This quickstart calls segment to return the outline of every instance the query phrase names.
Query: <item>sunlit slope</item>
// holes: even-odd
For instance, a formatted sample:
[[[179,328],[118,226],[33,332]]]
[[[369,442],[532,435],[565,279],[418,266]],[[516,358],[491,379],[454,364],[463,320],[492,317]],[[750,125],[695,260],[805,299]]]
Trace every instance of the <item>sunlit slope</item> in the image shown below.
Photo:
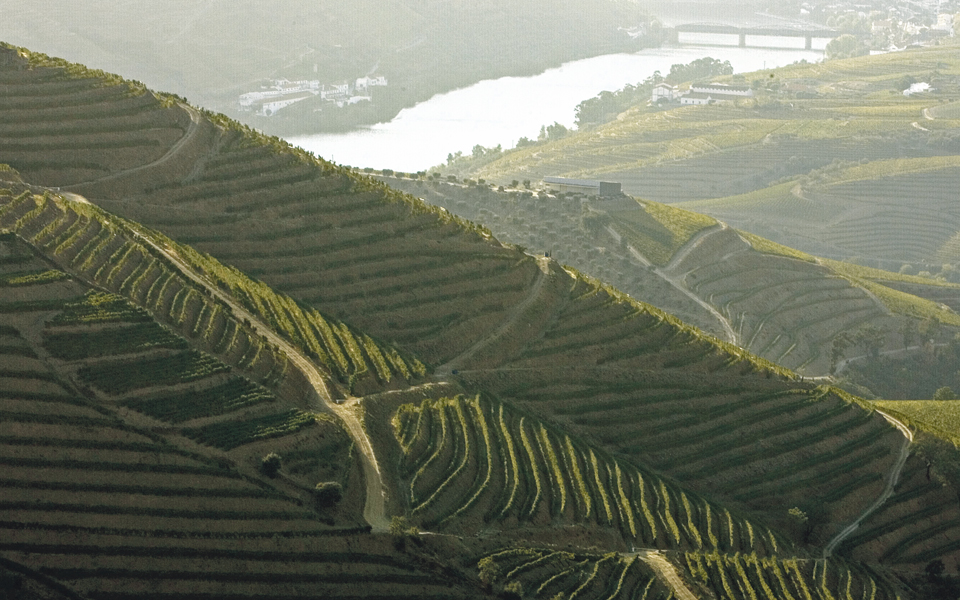
[[[942,94],[956,94],[953,78],[960,69],[954,48],[926,48],[913,51],[809,65],[796,65],[745,75],[747,83],[763,77],[772,90],[734,104],[676,107],[663,112],[649,112],[643,107],[630,109],[611,122],[551,143],[506,153],[502,158],[478,169],[473,175],[500,182],[516,179],[539,179],[546,175],[591,178],[622,182],[626,192],[662,202],[724,197],[766,187],[784,177],[801,175],[837,160],[856,161],[957,154],[950,112],[934,118],[937,99],[904,97],[892,88],[905,75],[932,82]],[[791,90],[797,86],[820,97],[800,98]]]
[[[344,595],[361,583],[385,597],[451,596],[450,581],[416,570],[383,539],[362,534],[363,480],[347,435],[333,418],[305,408],[302,388],[282,383],[285,376],[264,377],[256,362],[238,361],[232,367],[208,351],[210,327],[187,325],[158,305],[136,306],[137,294],[101,269],[97,259],[88,265],[68,247],[56,254],[49,243],[67,228],[65,219],[51,220],[48,228],[15,209],[8,195],[3,201],[3,227],[16,226],[20,238],[6,232],[0,240],[0,351],[3,367],[0,382],[0,460],[3,464],[0,553],[4,559],[92,598],[121,598],[150,589],[152,598],[172,598],[210,594],[274,594],[280,582],[294,595]],[[317,506],[310,491],[319,480],[343,483],[345,498],[339,509]],[[272,450],[284,459],[281,477],[269,480],[257,471],[261,457]],[[248,347],[258,342],[241,323],[232,324]],[[108,293],[93,283],[121,289],[121,295]],[[122,272],[123,262],[114,258],[106,263]],[[70,213],[50,200],[39,203]],[[225,361],[237,353],[222,351]]]
[[[831,367],[830,346],[841,335],[855,336],[860,329],[876,327],[886,332],[884,350],[902,349],[899,331],[916,329],[921,320],[931,318],[953,327],[960,325],[960,317],[938,304],[960,291],[957,285],[824,260],[730,228],[705,215],[654,202],[627,198],[595,200],[568,195],[538,195],[518,190],[497,191],[485,186],[423,181],[395,177],[382,179],[397,188],[419,196],[458,215],[487,224],[499,238],[539,252],[548,252],[557,260],[609,282],[633,296],[662,307],[722,339],[731,340],[757,354],[808,375],[826,374]]]
[[[685,203],[684,207],[709,213],[739,226],[764,232],[768,236],[813,251],[817,247],[824,254],[840,258],[855,257],[876,261],[894,270],[907,263],[931,264],[956,263],[960,258],[960,215],[956,208],[956,190],[960,180],[960,156],[874,161],[856,166],[823,170],[810,177],[743,196]]]

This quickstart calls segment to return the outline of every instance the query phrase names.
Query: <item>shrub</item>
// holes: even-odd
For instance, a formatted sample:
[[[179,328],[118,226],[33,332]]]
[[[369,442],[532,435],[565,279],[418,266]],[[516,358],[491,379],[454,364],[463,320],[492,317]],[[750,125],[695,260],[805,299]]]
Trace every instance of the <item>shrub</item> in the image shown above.
[[[281,457],[275,453],[270,453],[263,457],[261,464],[261,472],[268,477],[273,478],[277,476],[281,468],[282,464]]]
[[[957,397],[954,391],[949,386],[944,386],[936,390],[933,396],[933,400],[943,401],[944,400],[956,400]]]
[[[340,502],[343,496],[343,488],[341,484],[337,482],[321,482],[315,486],[314,494],[318,504],[325,507],[334,505]]]

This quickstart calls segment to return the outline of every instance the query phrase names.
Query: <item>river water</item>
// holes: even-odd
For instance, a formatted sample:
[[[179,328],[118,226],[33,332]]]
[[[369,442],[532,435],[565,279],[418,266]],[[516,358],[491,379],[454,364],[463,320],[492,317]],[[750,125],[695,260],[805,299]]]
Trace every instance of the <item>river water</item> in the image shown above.
[[[483,81],[468,87],[442,94],[402,111],[391,121],[344,134],[324,134],[287,138],[290,142],[334,162],[360,167],[387,168],[405,172],[419,171],[445,162],[448,154],[460,151],[469,154],[474,145],[513,147],[521,136],[536,138],[542,125],[558,122],[568,127],[574,126],[576,105],[604,90],[617,90],[628,84],[637,84],[658,70],[666,74],[674,63],[687,63],[705,56],[730,61],[736,72],[748,72],[790,64],[801,59],[814,62],[822,59],[822,53],[816,51],[763,49],[731,47],[672,47],[645,50],[631,54],[612,54],[567,63],[535,76],[503,78]]]

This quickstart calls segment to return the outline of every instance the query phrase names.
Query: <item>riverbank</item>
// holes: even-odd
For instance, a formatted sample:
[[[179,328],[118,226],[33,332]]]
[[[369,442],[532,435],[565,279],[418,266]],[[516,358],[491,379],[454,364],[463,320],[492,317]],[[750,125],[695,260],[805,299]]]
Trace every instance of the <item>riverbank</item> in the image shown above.
[[[476,146],[510,148],[522,137],[536,139],[542,126],[557,122],[569,128],[574,128],[575,106],[605,90],[615,90],[642,81],[655,71],[668,72],[672,64],[685,63],[708,56],[724,61],[729,60],[737,72],[747,72],[789,64],[799,60],[817,61],[823,54],[801,50],[773,50],[730,47],[665,47],[647,49],[632,53],[609,54],[570,62],[529,77],[507,77],[482,81],[471,86],[435,96],[411,108],[403,109],[393,120],[348,133],[288,136],[288,140],[327,159],[346,165],[415,172],[443,163],[458,152],[470,154]]]

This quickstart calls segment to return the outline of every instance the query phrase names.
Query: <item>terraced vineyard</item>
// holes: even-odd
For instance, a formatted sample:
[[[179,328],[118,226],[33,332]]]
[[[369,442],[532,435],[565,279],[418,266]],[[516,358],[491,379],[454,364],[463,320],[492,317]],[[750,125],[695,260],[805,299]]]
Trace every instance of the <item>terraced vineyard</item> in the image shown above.
[[[786,248],[754,235],[728,229],[705,217],[654,202],[606,199],[598,201],[567,195],[541,197],[518,191],[497,192],[483,187],[383,178],[395,186],[430,200],[458,215],[487,222],[503,239],[549,254],[558,260],[611,282],[627,293],[660,306],[671,306],[671,312],[721,338],[733,340],[754,353],[808,375],[823,375],[831,369],[830,347],[834,339],[845,334],[854,338],[862,328],[876,327],[886,332],[884,350],[902,349],[898,333],[905,328],[916,329],[920,320],[933,318],[951,326],[960,326],[958,315],[916,295],[947,300],[959,286],[823,260]]]
[[[694,332],[677,329],[667,320],[586,281],[579,281],[557,324],[510,365],[515,372],[465,372],[468,381],[591,439],[601,448],[666,473],[716,499],[762,513],[772,522],[786,523],[787,515],[773,507],[801,505],[816,496],[818,507],[833,515],[825,522],[841,522],[856,512],[849,499],[870,497],[883,487],[881,474],[896,460],[899,435],[874,417],[860,411],[835,391],[799,385],[784,386],[774,375],[739,377],[734,373],[756,373],[756,364],[745,355],[698,342]],[[824,541],[829,537],[830,526],[817,530]],[[776,467],[791,463],[789,471]]]
[[[149,598],[274,594],[280,582],[294,594],[344,594],[362,580],[372,591],[391,598],[449,597],[448,581],[412,568],[383,538],[359,537],[358,509],[316,512],[299,486],[339,463],[342,477],[352,470],[346,438],[335,421],[310,419],[311,428],[277,442],[291,470],[288,480],[274,481],[258,476],[249,461],[258,460],[263,447],[225,453],[191,445],[166,430],[159,435],[152,423],[120,408],[126,404],[157,419],[172,422],[207,422],[225,406],[205,399],[233,402],[253,392],[261,402],[278,403],[282,399],[240,377],[232,376],[217,388],[192,390],[177,388],[184,398],[178,405],[169,394],[138,398],[136,403],[85,398],[70,375],[77,363],[96,369],[120,356],[142,358],[158,351],[182,353],[188,342],[154,320],[147,312],[112,294],[94,290],[62,273],[0,290],[0,329],[4,359],[0,382],[0,461],[3,465],[0,549],[6,565],[28,563],[27,577],[51,578],[90,598],[120,598],[150,590]],[[6,233],[0,244],[0,276],[52,268],[24,243]],[[258,420],[234,415],[233,436],[243,423],[252,434],[244,443],[254,442]],[[325,456],[324,466],[311,465],[311,456]],[[132,329],[142,333],[128,338],[119,333]],[[379,583],[368,582],[373,571]],[[348,484],[348,497],[357,494]]]
[[[90,205],[48,197],[42,198],[25,193],[12,199],[0,209],[0,224],[7,225],[39,245],[55,259],[83,272],[95,282],[125,295],[168,320],[182,333],[201,340],[206,349],[224,357],[228,363],[250,371],[269,384],[277,384],[290,369],[287,359],[233,317],[229,307],[216,300],[176,271],[167,260],[141,241],[142,230],[120,221],[108,224],[102,212]],[[185,246],[175,245],[160,236],[159,243],[172,248],[213,281],[234,293],[253,314],[258,315],[327,368],[330,373],[348,386],[386,384],[398,376],[408,380],[424,374],[423,364],[405,359],[396,349],[380,346],[368,336],[356,333],[340,321],[326,319],[316,310],[305,309],[289,298]],[[169,373],[172,358],[158,358],[153,368]],[[98,375],[89,371],[85,377],[89,382],[98,377],[112,379],[109,369],[104,366]]]
[[[783,564],[809,559],[876,500],[895,473],[904,437],[866,403],[829,387],[815,387],[787,369],[704,333],[581,274],[497,241],[483,228],[213,115],[143,92],[161,105],[156,114],[184,124],[182,136],[127,164],[97,153],[98,127],[108,125],[113,101],[93,93],[114,80],[80,69],[37,65],[6,49],[0,70],[0,95],[14,102],[54,81],[72,90],[63,97],[90,134],[78,137],[71,156],[103,165],[63,172],[69,193],[17,182],[47,183],[56,167],[13,154],[18,174],[1,170],[0,227],[7,229],[0,257],[0,348],[6,349],[0,386],[11,397],[3,403],[2,459],[25,472],[8,477],[75,493],[64,500],[20,483],[2,488],[16,499],[0,550],[3,559],[90,597],[373,597],[475,597],[503,592],[600,597],[690,597],[667,568],[646,547],[642,565],[626,550],[633,545],[736,557],[730,568],[750,564],[752,554]],[[648,204],[650,220],[629,224],[635,231],[666,229],[655,245],[661,270],[673,279],[692,271],[694,251],[749,251],[738,236],[704,218]],[[895,557],[885,539],[843,547],[866,564],[880,561],[877,598],[889,569],[914,570],[926,552],[954,562],[960,551],[948,544],[914,545]],[[864,596],[872,578],[859,565],[831,562],[821,588]],[[905,538],[924,529],[921,508],[900,501],[896,510]],[[23,110],[16,127],[41,130],[49,117]],[[895,494],[922,494],[924,482],[909,476]],[[272,479],[261,460],[273,451],[282,467]],[[720,589],[732,571],[717,568],[706,584]],[[543,554],[510,561],[510,551],[529,547]],[[799,532],[793,508],[810,515],[809,527]],[[119,472],[139,474],[135,482],[110,480]],[[187,498],[181,508],[162,503],[173,496]],[[815,572],[796,576],[813,590]],[[484,559],[507,572],[484,573]],[[83,441],[61,447],[57,435]],[[72,397],[73,403],[37,398]]]
[[[770,558],[760,558],[755,555],[706,553],[685,553],[682,560],[690,576],[712,592],[715,598],[726,600],[744,600],[758,598],[780,598],[788,600],[809,599],[827,600],[835,598],[858,599],[894,599],[902,597],[890,585],[870,569],[840,561],[825,561]]]
[[[763,526],[754,524],[700,498],[655,475],[596,450],[547,425],[506,405],[478,398],[470,400],[458,397],[401,406],[394,420],[397,439],[404,453],[400,470],[409,490],[407,499],[411,514],[427,526],[446,526],[462,532],[471,521],[477,526],[505,521],[610,527],[619,530],[627,544],[646,547],[708,549],[773,553],[789,548],[791,544]]]
[[[960,229],[960,213],[956,213],[952,191],[960,175],[955,156],[902,160],[878,160],[825,175],[825,180],[806,183],[800,181],[762,190],[750,196],[724,198],[682,204],[692,210],[701,210],[748,229],[760,227],[757,232],[811,252],[838,258],[862,257],[882,266],[895,270],[904,264],[938,265],[958,262],[955,237]]]
[[[635,556],[624,556],[614,553],[602,555],[533,548],[518,548],[499,552],[483,558],[478,565],[481,573],[490,573],[493,581],[505,587],[519,585],[519,589],[530,598],[578,597],[609,598],[636,598],[642,600],[670,600],[677,597],[670,588],[658,580],[653,570]]]

